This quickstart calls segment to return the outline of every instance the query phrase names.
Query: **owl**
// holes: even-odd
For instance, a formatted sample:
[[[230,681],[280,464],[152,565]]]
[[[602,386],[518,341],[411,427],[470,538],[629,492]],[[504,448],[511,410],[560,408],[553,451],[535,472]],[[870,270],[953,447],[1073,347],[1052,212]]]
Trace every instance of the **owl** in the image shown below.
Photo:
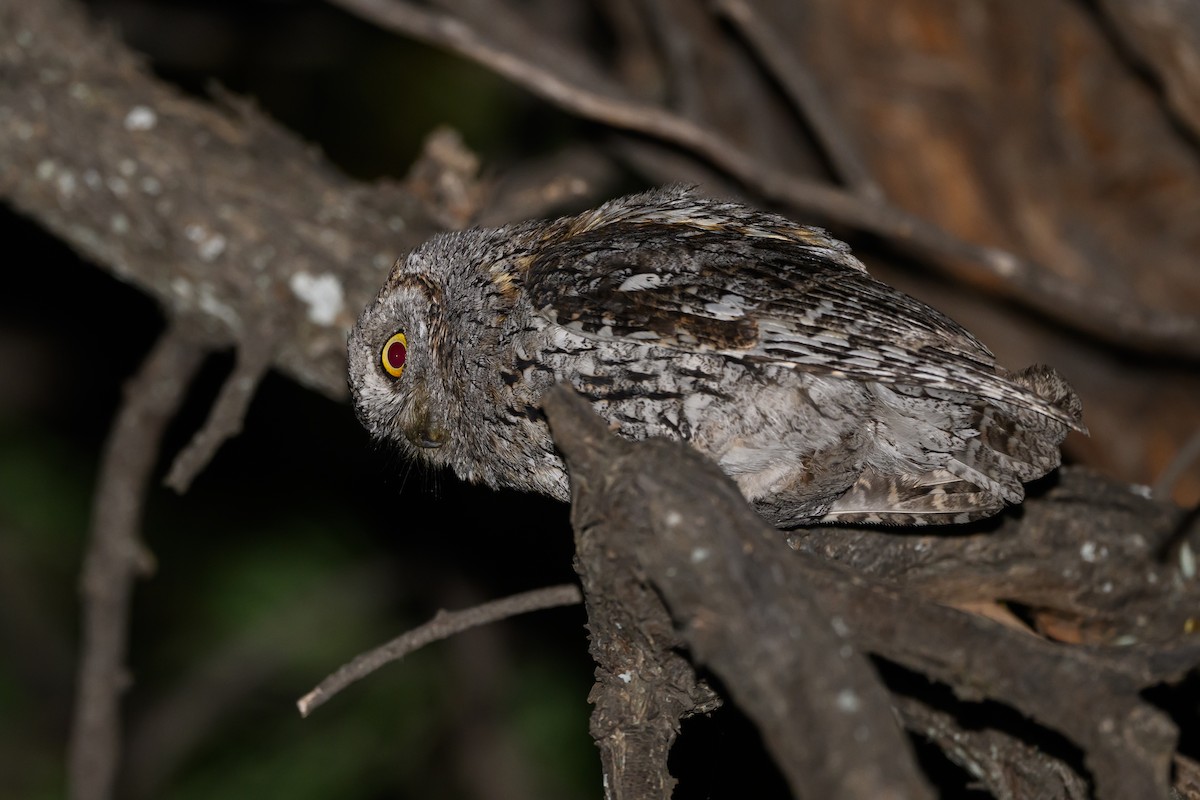
[[[624,438],[668,437],[686,442],[717,462],[761,516],[782,529],[824,521],[919,524],[964,522],[992,514],[1024,497],[1023,483],[1044,475],[1060,463],[1059,446],[1070,429],[1082,430],[1079,398],[1049,366],[1006,372],[983,344],[947,316],[875,279],[845,245],[823,231],[733,202],[710,199],[674,186],[617,199],[573,217],[440,234],[401,259],[348,338],[349,379],[357,415],[372,435],[435,467],[448,467],[466,481],[569,498],[568,477],[539,405],[543,392],[566,381]]]

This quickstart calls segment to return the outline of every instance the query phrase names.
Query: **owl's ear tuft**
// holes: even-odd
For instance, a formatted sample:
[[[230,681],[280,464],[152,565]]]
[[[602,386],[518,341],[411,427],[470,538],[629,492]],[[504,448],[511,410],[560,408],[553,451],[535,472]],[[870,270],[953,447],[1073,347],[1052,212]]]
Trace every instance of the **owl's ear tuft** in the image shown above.
[[[403,374],[407,353],[408,340],[404,332],[400,331],[392,335],[384,345],[381,351],[381,362],[385,371],[394,378],[399,378]]]

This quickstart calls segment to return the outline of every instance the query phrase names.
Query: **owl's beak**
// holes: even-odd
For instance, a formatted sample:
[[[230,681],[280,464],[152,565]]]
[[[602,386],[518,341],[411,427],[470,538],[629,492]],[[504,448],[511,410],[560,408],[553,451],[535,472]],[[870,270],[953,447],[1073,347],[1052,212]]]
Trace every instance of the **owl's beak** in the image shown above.
[[[405,436],[414,446],[424,449],[438,449],[449,440],[449,435],[441,428],[419,426],[405,430]]]

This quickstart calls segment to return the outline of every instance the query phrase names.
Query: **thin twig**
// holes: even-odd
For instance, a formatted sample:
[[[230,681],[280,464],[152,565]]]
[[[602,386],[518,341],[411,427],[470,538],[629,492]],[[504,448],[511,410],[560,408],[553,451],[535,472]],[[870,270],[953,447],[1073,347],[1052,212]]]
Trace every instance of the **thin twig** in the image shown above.
[[[1200,430],[1197,430],[1177,451],[1173,459],[1161,473],[1153,485],[1151,492],[1156,499],[1169,500],[1179,480],[1193,463],[1200,459]]]
[[[395,661],[431,643],[442,640],[470,629],[534,611],[577,604],[583,600],[578,586],[570,583],[525,592],[458,611],[440,611],[428,622],[409,631],[381,646],[361,654],[326,678],[314,689],[297,701],[298,710],[304,718],[340,691],[388,663]]]
[[[949,273],[981,284],[1000,285],[1007,296],[1100,340],[1135,348],[1200,359],[1200,317],[1141,307],[1124,297],[1088,290],[1008,251],[967,242],[926,220],[891,205],[858,196],[852,192],[793,175],[784,174],[729,141],[666,109],[626,98],[623,91],[599,75],[593,75],[590,86],[568,80],[565,75],[588,73],[582,64],[572,64],[570,69],[550,69],[497,45],[459,19],[430,11],[401,0],[328,0],[381,26],[447,49],[476,62],[576,115],[669,142],[694,153],[762,193],[765,197],[889,239],[932,258]],[[530,46],[524,52],[537,52],[538,47]]]
[[[785,45],[771,26],[745,0],[719,0],[715,8],[733,23],[759,54],[763,62],[777,80],[797,110],[811,127],[837,175],[857,194],[873,201],[883,201],[884,193],[872,176],[855,148],[851,138],[838,122],[813,75],[795,54],[795,49]]]
[[[226,380],[203,426],[193,437],[189,444],[176,456],[165,480],[165,484],[182,494],[187,491],[191,483],[211,460],[220,446],[227,440],[240,433],[248,407],[262,379],[275,357],[275,349],[269,337],[250,335],[239,347],[236,365]]]
[[[106,444],[95,494],[82,582],[82,651],[77,679],[77,695],[69,746],[69,797],[73,800],[104,800],[111,797],[120,759],[121,727],[119,699],[128,682],[124,661],[127,647],[129,610],[133,581],[146,561],[138,536],[146,491],[165,427],[182,401],[187,388],[205,354],[176,326],[165,331],[126,388],[124,400]]]

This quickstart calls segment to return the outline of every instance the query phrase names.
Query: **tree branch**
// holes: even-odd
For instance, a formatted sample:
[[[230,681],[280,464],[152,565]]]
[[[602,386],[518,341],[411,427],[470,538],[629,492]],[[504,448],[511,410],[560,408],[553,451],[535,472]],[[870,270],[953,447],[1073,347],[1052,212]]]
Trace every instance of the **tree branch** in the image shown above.
[[[164,482],[180,494],[185,493],[194,479],[212,459],[222,443],[240,432],[251,401],[274,356],[277,346],[269,332],[259,336],[251,336],[239,347],[237,362],[224,384],[203,427],[195,433],[189,445],[177,455]],[[265,322],[255,326],[268,331],[272,326]]]
[[[916,798],[932,796],[893,717],[887,694],[866,661],[852,650],[842,629],[825,615],[820,599],[786,576],[786,566],[797,559],[777,532],[749,510],[735,486],[715,466],[684,445],[658,440],[635,444],[614,437],[584,399],[561,386],[546,394],[543,405],[572,476],[572,516],[584,571],[592,561],[629,561],[607,581],[584,582],[594,648],[640,652],[642,638],[661,639],[676,624],[678,635],[697,662],[713,670],[737,702],[758,724],[766,745],[797,797]],[[659,592],[670,611],[669,620],[644,619],[642,595]],[[643,683],[655,684],[638,662],[622,688],[632,694]],[[620,627],[602,617],[623,609]],[[646,759],[641,752],[626,755],[635,762]]]
[[[976,777],[997,800],[1019,800],[1030,797],[1037,797],[1043,800],[1088,800],[1091,795],[1086,781],[1060,759],[993,726],[984,727],[963,725],[950,713],[933,708],[911,698],[895,697],[896,709],[906,728],[935,744],[952,761]]]
[[[576,604],[582,599],[578,587],[566,584],[521,593],[459,611],[440,611],[428,622],[372,650],[361,654],[326,678],[316,687],[296,703],[302,716],[307,716],[349,685],[365,677],[386,664],[397,660],[427,645],[470,629],[529,612]]]
[[[346,398],[344,340],[360,309],[374,296],[396,257],[439,230],[437,198],[426,200],[409,187],[387,182],[366,186],[337,173],[304,142],[245,103],[225,99],[223,105],[201,102],[154,78],[140,60],[109,33],[88,24],[81,4],[67,0],[0,0],[0,29],[13,33],[0,51],[0,196],[102,267],[157,299],[170,316],[186,314],[210,346],[254,346],[263,335],[278,343],[270,363],[303,384],[336,398]],[[263,319],[272,320],[271,330],[261,330]]]
[[[782,41],[768,22],[745,0],[718,0],[715,7],[736,26],[744,38],[754,47],[771,73],[784,89],[795,107],[812,128],[835,172],[855,193],[869,200],[882,203],[885,199],[882,189],[874,179],[856,149],[850,135],[839,124],[825,100],[816,79],[795,54],[795,50]]]
[[[77,695],[69,748],[69,796],[74,800],[103,800],[111,796],[120,758],[121,730],[119,700],[129,681],[124,663],[127,648],[129,608],[134,578],[148,568],[138,533],[149,479],[165,427],[175,413],[205,353],[179,329],[172,326],[161,337],[125,390],[124,399],[106,444],[95,495],[82,581],[83,641],[77,683]]]
[[[1172,109],[1195,137],[1200,137],[1200,10],[1192,3],[1167,0],[1102,0],[1098,5],[1111,19],[1114,31],[1126,44],[1154,73],[1163,86]]]
[[[732,697],[758,724],[766,743],[797,794],[805,796],[913,796],[912,768],[878,709],[879,687],[856,672],[846,643],[951,687],[961,699],[997,701],[1070,738],[1083,750],[1100,799],[1165,796],[1177,732],[1169,719],[1139,696],[1145,687],[1180,679],[1200,664],[1200,644],[1188,639],[1183,624],[1166,643],[1100,648],[1055,644],[945,606],[810,553],[789,551],[748,507],[733,483],[712,463],[684,444],[659,440],[632,443],[615,438],[581,399],[558,390],[544,398],[545,409],[572,473],[574,522],[579,536],[610,553],[634,553],[636,572],[663,597],[688,651],[720,677]],[[1194,587],[1186,594],[1164,592],[1166,614],[1194,607]],[[1138,575],[1154,557],[1152,548],[1142,547],[1139,561],[1126,567]],[[821,635],[814,608],[844,642]],[[601,602],[585,584],[590,613]],[[1043,531],[1029,523],[1020,534],[1037,538]],[[838,774],[824,775],[821,764],[838,764]],[[777,716],[779,698],[788,698],[787,713]],[[857,788],[837,782],[856,775]],[[1103,525],[1103,516],[1094,514],[1090,524]]]

